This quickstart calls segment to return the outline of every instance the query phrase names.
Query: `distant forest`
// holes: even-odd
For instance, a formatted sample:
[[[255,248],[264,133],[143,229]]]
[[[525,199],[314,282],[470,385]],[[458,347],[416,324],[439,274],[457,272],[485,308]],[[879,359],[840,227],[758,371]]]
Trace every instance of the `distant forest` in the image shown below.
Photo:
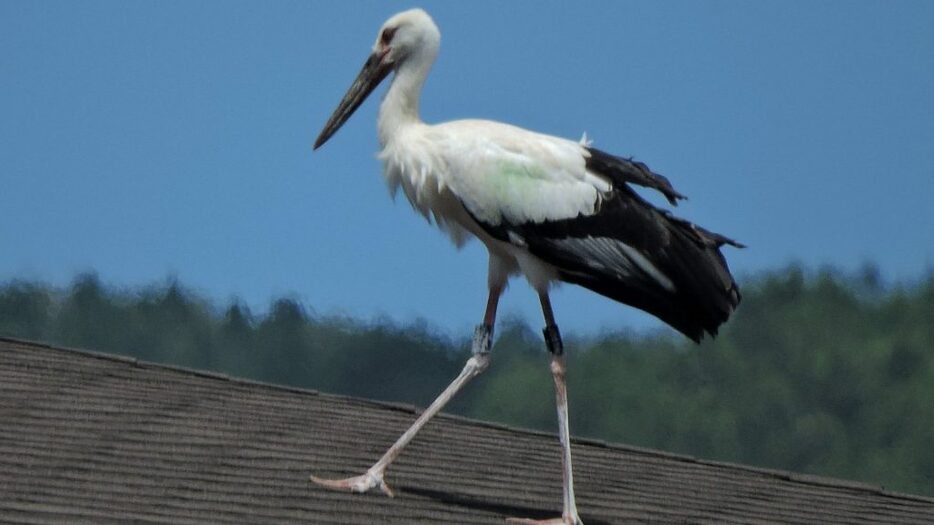
[[[743,304],[718,337],[697,346],[671,331],[615,332],[581,338],[568,332],[570,413],[573,434],[715,459],[879,483],[893,490],[934,495],[934,273],[910,283],[886,285],[871,266],[853,275],[831,270],[811,270],[793,266],[745,279]],[[0,334],[132,356],[145,360],[220,371],[231,375],[349,395],[427,405],[460,369],[469,353],[469,334],[455,339],[438,333],[422,320],[406,326],[387,321],[370,322],[313,314],[309,307],[291,299],[278,299],[262,317],[237,302],[222,307],[176,283],[130,290],[105,286],[95,275],[81,275],[65,290],[34,282],[12,281],[0,285]],[[498,326],[492,366],[458,397],[447,410],[461,415],[550,431],[555,429],[552,383],[539,330],[507,318]]]

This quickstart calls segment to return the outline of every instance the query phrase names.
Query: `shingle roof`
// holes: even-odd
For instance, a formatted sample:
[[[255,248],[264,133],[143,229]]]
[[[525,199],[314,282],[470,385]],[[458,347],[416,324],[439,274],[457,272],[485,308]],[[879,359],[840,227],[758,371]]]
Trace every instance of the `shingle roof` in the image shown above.
[[[308,474],[336,476],[362,473],[412,421],[415,408],[269,385],[113,356],[0,338],[0,523],[274,523],[331,524],[414,523],[501,524],[505,516],[550,517],[560,511],[560,466],[557,440],[551,435],[443,415],[430,423],[390,469],[386,480],[398,494],[393,500],[378,493],[362,495],[331,492],[309,484]],[[591,440],[576,440],[573,447],[577,501],[587,525],[646,522],[663,523],[934,523],[934,498],[892,493],[870,485],[710,461]]]

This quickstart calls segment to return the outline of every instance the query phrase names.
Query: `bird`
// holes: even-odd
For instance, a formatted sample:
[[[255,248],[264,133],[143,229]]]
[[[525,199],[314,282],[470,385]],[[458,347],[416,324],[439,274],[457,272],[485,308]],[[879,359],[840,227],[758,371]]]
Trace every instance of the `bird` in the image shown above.
[[[574,490],[568,418],[565,351],[549,297],[550,288],[561,282],[575,284],[653,315],[697,343],[706,335],[713,337],[738,306],[742,296],[720,249],[725,245],[743,248],[740,243],[684,220],[642,198],[633,185],[657,191],[673,206],[686,197],[674,189],[669,179],[650,170],[644,163],[595,149],[585,138],[578,141],[547,135],[504,123],[485,120],[458,120],[429,125],[419,118],[421,91],[440,50],[441,32],[426,11],[416,8],[393,15],[380,28],[368,59],[313,144],[315,151],[327,142],[386,77],[394,75],[379,107],[377,130],[384,179],[394,195],[400,188],[414,208],[446,233],[458,248],[473,237],[488,249],[488,296],[482,321],[474,330],[470,356],[461,372],[371,468],[361,475],[342,479],[327,479],[312,475],[310,480],[329,489],[363,492],[378,488],[390,497],[394,494],[384,479],[387,468],[417,433],[465,384],[488,368],[498,301],[511,277],[522,274],[538,295],[545,324],[543,335],[554,383],[562,468],[562,516],[542,521],[510,517],[512,523],[581,525]]]

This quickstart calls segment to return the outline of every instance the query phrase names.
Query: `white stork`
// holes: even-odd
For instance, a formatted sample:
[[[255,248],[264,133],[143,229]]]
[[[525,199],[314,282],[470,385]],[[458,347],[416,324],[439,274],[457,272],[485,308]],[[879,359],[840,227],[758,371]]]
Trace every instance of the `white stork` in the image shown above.
[[[544,334],[555,384],[563,471],[563,517],[547,521],[509,519],[521,523],[581,524],[573,491],[563,347],[549,301],[549,286],[560,281],[575,283],[615,300],[649,312],[697,342],[705,333],[714,335],[740,302],[740,293],[718,248],[725,244],[742,245],[673,216],[640,198],[627,184],[649,187],[662,193],[672,205],[684,197],[673,189],[668,180],[639,163],[592,148],[587,144],[537,133],[502,123],[468,119],[429,126],[418,117],[421,90],[440,48],[440,32],[425,10],[413,9],[393,16],[382,25],[367,61],[315,142],[315,150],[327,141],[389,73],[396,73],[379,109],[378,133],[385,180],[393,191],[401,187],[413,207],[444,230],[458,247],[472,236],[480,239],[489,251],[489,296],[482,324],[475,330],[472,353],[462,372],[365,474],[340,481],[311,477],[312,481],[330,488],[363,492],[378,487],[389,496],[393,494],[384,480],[385,470],[420,429],[471,379],[487,368],[498,300],[510,276],[522,273],[540,297],[545,324]]]

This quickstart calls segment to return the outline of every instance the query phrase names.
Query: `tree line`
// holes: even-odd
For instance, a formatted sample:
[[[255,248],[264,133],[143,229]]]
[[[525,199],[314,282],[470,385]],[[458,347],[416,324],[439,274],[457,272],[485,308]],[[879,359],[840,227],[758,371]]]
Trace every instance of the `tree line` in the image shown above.
[[[588,336],[567,335],[571,427],[575,435],[662,449],[708,458],[879,483],[891,489],[934,496],[934,273],[908,284],[884,285],[872,266],[852,275],[830,269],[812,270],[791,266],[745,279],[742,305],[717,338],[695,345],[671,331],[617,331]],[[239,301],[220,307],[175,282],[129,290],[105,286],[94,274],[85,274],[65,289],[16,280],[0,285],[0,334],[126,355],[145,360],[218,371],[237,376],[355,396],[427,405],[461,368],[469,353],[469,337],[450,338],[420,321],[404,325],[385,320],[367,322],[341,317],[316,315],[295,299],[277,299],[265,315],[255,315]],[[506,319],[498,325],[492,366],[451,403],[448,411],[477,418],[550,431],[555,429],[552,383],[540,334],[521,321]]]

